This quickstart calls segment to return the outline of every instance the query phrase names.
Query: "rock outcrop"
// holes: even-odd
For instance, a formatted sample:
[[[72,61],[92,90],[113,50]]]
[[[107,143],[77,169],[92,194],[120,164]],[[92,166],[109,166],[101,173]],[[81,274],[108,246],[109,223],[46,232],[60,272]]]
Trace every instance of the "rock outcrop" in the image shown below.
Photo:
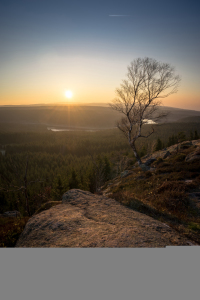
[[[194,151],[186,157],[186,161],[191,161],[195,159],[199,159],[198,155],[200,155],[200,138],[199,140],[185,141],[181,143],[173,145],[164,149],[157,151],[156,151],[149,156],[149,155],[142,157],[142,163],[148,166],[152,164],[153,162],[153,160],[155,160],[159,158],[165,159],[171,155],[171,154],[176,153],[178,151],[190,148],[192,146],[196,147],[196,151],[194,148]],[[189,158],[192,157],[191,159]]]
[[[197,151],[192,152],[186,156],[185,161],[190,162],[188,161],[200,160],[200,148],[199,147],[195,150]]]
[[[20,236],[18,241],[15,247],[118,247],[164,247],[170,245],[195,245],[195,243],[181,236],[174,230],[167,225],[156,220],[146,215],[142,214],[122,205],[113,199],[100,195],[96,195],[89,192],[76,189],[72,189],[63,195],[62,203],[31,217],[26,225],[24,230]]]

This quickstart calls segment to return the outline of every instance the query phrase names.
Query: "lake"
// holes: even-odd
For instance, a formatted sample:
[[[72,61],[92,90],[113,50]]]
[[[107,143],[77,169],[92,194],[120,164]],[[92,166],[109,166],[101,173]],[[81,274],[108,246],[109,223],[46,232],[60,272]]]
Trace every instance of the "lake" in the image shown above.
[[[95,128],[80,127],[64,128],[54,128],[57,126],[51,127],[47,127],[47,130],[53,131],[53,132],[72,131],[78,131],[95,132],[99,132],[97,131],[112,129],[116,128],[118,127],[102,128],[95,129]],[[150,124],[158,124],[152,120],[149,120],[145,119],[146,124],[143,125]]]
[[[111,128],[106,128],[96,129],[80,128],[59,128],[51,127],[47,127],[47,131],[48,130],[55,132],[70,131],[82,131],[91,132],[95,132],[108,129],[113,129]]]

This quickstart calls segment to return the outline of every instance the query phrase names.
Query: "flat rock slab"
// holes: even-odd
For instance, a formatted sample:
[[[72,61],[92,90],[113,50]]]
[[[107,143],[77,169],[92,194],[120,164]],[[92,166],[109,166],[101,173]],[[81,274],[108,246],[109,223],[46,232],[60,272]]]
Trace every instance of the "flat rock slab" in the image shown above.
[[[163,247],[173,245],[197,245],[196,243],[181,236],[174,230],[168,226],[144,214],[135,211],[122,205],[115,200],[104,196],[95,195],[89,192],[76,189],[72,189],[63,195],[62,204],[57,205],[30,218],[15,247],[118,247]]]

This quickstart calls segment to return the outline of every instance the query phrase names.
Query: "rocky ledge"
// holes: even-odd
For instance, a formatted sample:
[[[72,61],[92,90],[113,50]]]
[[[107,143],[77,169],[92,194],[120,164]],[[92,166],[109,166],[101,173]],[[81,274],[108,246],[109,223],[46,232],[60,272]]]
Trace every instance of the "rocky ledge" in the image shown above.
[[[135,211],[122,205],[115,200],[101,195],[95,195],[89,192],[76,189],[72,189],[64,194],[62,200],[62,204],[59,204],[30,218],[15,247],[118,247],[159,247],[185,245],[197,245],[191,241],[180,235],[174,230],[167,225],[156,220],[144,214]]]

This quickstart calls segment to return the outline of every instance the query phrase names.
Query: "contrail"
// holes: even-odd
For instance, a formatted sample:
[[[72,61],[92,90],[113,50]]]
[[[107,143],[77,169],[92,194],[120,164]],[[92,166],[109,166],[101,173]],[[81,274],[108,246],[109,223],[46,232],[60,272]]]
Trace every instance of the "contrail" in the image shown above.
[[[131,15],[108,15],[111,17],[124,17],[129,16]]]

